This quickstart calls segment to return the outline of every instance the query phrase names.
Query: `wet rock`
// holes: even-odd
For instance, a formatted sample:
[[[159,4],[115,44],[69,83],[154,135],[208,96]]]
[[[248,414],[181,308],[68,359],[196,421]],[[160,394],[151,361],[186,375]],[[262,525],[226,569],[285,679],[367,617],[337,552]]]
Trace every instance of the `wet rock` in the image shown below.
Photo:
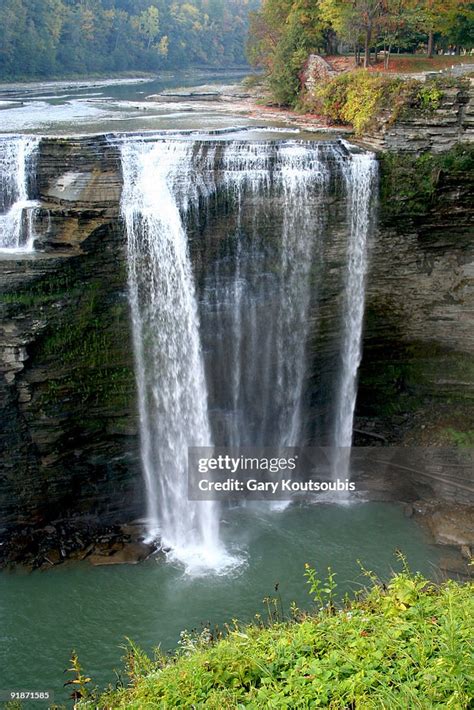
[[[453,555],[446,555],[441,558],[439,564],[440,569],[449,574],[447,575],[457,575],[468,578],[472,576],[472,568],[470,568],[466,561],[460,557]]]
[[[107,557],[94,554],[90,555],[88,559],[91,564],[95,566],[125,564],[136,564],[144,560],[151,555],[154,550],[154,545],[149,544],[142,542],[132,542],[134,543],[127,544],[120,550]]]
[[[50,549],[52,550],[48,550],[44,555],[44,558],[49,564],[53,566],[59,564],[62,560],[62,556],[59,550],[55,549]]]
[[[60,514],[72,519],[67,531],[57,531],[66,556],[90,543],[86,535],[76,539],[74,529],[80,518],[95,514],[104,523],[120,523],[139,515],[142,509],[142,491],[135,404],[135,391],[128,311],[124,235],[119,218],[119,200],[122,183],[119,153],[106,139],[97,137],[80,139],[42,139],[37,164],[38,197],[42,205],[35,214],[36,253],[18,255],[0,260],[0,421],[0,517],[9,537],[21,526],[18,510],[29,524],[39,519],[46,528],[38,537],[56,537],[50,523]],[[19,555],[26,554],[25,541],[17,540]],[[43,549],[52,548],[57,542],[52,539]]]
[[[442,509],[433,514],[429,521],[430,528],[437,543],[445,545],[468,546],[474,545],[474,510],[459,506],[446,509]]]
[[[144,528],[143,523],[139,522],[134,523],[130,523],[126,524],[120,526],[121,533],[125,536],[127,536],[133,539],[137,539],[141,537],[144,532]]]
[[[92,543],[86,547],[80,554],[79,559],[83,560],[87,558],[91,553],[94,549],[94,544]]]
[[[474,506],[469,505],[451,504],[432,500],[430,501],[415,501],[413,505],[415,516],[429,531],[437,544],[457,547],[463,550],[463,556],[467,556],[474,544]]]

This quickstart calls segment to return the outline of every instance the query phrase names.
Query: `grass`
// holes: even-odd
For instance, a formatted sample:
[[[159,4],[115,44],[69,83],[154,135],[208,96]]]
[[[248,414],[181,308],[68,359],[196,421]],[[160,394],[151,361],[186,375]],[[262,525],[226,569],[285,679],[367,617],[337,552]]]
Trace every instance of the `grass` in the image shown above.
[[[395,73],[417,73],[434,71],[438,71],[450,68],[454,65],[474,63],[474,57],[468,56],[436,55],[430,58],[425,54],[402,54],[392,53],[388,70],[385,69],[383,55],[379,54],[376,63],[372,53],[372,62],[369,68],[370,71]],[[325,58],[339,70],[350,70],[355,68],[355,61],[353,53],[352,55],[332,55]]]
[[[437,55],[430,58],[425,55],[393,54],[390,60],[389,72],[412,73],[418,73],[428,71],[437,71],[449,68],[455,65],[467,63],[474,63],[474,57],[464,56]],[[378,71],[383,68],[383,60],[377,63],[373,68]]]
[[[472,708],[474,664],[471,645],[473,635],[474,601],[471,585],[448,581],[438,586],[419,575],[410,573],[402,556],[403,570],[384,584],[369,572],[370,588],[337,606],[335,576],[329,571],[326,579],[322,579],[307,565],[305,575],[316,610],[312,613],[302,613],[293,606],[291,619],[282,619],[278,599],[265,599],[269,619],[265,624],[258,614],[253,625],[242,626],[234,621],[224,637],[205,628],[197,637],[183,631],[179,651],[172,657],[166,657],[158,649],[153,660],[130,642],[126,660],[129,684],[107,691],[96,698],[88,689],[92,683],[84,674],[75,657],[71,668],[75,688],[83,698],[78,708],[124,708],[139,710],[150,708],[189,708],[259,710],[266,708],[291,710],[317,708],[376,710],[451,708],[458,710]]]

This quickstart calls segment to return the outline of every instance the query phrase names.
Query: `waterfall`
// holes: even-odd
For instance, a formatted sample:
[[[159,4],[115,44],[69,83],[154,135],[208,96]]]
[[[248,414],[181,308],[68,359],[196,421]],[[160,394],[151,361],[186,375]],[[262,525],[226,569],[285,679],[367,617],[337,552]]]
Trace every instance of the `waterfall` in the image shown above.
[[[151,539],[160,536],[163,547],[169,547],[176,558],[193,567],[219,567],[226,559],[219,540],[218,510],[213,502],[191,502],[187,500],[187,451],[189,446],[212,446],[207,407],[207,397],[196,299],[183,217],[190,200],[198,196],[197,187],[205,189],[193,167],[193,144],[183,142],[146,144],[130,141],[122,146],[123,183],[122,210],[127,233],[130,299],[132,315],[141,438],[141,453],[146,485],[148,512],[148,531]]]
[[[0,136],[0,251],[31,251],[33,247],[34,234],[33,229],[33,210],[37,203],[29,197],[29,185],[34,168],[34,159],[40,139],[29,136]]]
[[[305,442],[305,400],[308,372],[308,342],[317,307],[322,272],[331,179],[342,180],[348,196],[349,244],[345,282],[343,357],[335,438],[338,446],[350,445],[361,339],[371,197],[376,165],[372,155],[352,153],[338,143],[199,141],[156,138],[148,141],[127,139],[121,145],[124,184],[121,207],[127,235],[129,282],[141,440],[141,455],[146,489],[149,538],[160,539],[171,555],[189,567],[224,568],[230,561],[220,540],[218,505],[187,500],[187,451],[189,446],[302,446]],[[191,264],[188,229],[190,213],[211,215],[213,206],[228,215],[223,234],[213,234],[198,291]],[[209,247],[202,243],[198,247],[203,254]]]
[[[368,262],[368,243],[371,225],[371,216],[375,184],[377,176],[377,163],[372,153],[353,153],[343,171],[348,198],[348,214],[349,232],[343,312],[343,332],[341,358],[341,370],[336,405],[336,417],[334,431],[334,439],[335,453],[333,465],[333,474],[335,478],[343,479],[350,477],[350,448],[352,444],[353,422],[357,392],[357,374],[361,359],[362,332],[365,302],[365,287]]]
[[[340,147],[336,144],[307,144],[290,141],[279,143],[229,143],[224,150],[220,179],[223,186],[235,203],[236,223],[226,251],[211,266],[205,280],[205,308],[207,327],[207,350],[214,354],[209,357],[209,380],[213,380],[213,405],[220,408],[219,443],[228,446],[290,447],[304,443],[303,404],[307,366],[307,348],[310,301],[316,301],[318,281],[312,277],[321,261],[327,198],[332,162]]]

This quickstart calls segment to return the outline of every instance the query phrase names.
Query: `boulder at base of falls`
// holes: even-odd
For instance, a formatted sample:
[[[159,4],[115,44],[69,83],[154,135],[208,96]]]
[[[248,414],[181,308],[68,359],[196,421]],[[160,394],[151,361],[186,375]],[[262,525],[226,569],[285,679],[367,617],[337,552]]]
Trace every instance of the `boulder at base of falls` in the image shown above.
[[[92,554],[87,558],[92,565],[97,566],[123,564],[137,564],[149,557],[154,550],[156,546],[143,542],[133,542],[126,545],[121,549],[108,556],[101,554]]]

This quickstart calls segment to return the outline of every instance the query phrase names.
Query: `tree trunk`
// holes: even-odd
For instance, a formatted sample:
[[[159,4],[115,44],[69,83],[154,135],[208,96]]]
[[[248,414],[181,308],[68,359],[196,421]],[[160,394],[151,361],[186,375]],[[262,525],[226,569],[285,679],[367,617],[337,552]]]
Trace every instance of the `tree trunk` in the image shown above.
[[[428,46],[427,53],[429,58],[433,57],[434,43],[433,31],[430,30],[428,37]]]
[[[366,32],[365,40],[364,55],[364,68],[368,68],[370,65],[370,50],[372,30],[372,26],[369,26]]]
[[[387,70],[389,69],[390,59],[391,49],[391,45],[389,45],[385,55],[385,69]]]
[[[337,55],[338,53],[337,35],[336,34],[333,30],[329,30],[328,33],[327,38],[328,54],[331,55]]]

